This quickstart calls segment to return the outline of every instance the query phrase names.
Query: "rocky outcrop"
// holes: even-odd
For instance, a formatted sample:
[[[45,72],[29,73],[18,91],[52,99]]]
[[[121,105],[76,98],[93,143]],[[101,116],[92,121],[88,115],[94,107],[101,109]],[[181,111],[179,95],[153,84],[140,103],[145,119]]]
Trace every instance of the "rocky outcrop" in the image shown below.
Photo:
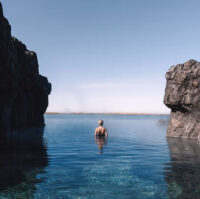
[[[26,46],[21,42],[15,38],[11,36],[11,28],[9,24],[7,19],[3,17],[3,12],[1,2],[0,4],[0,133],[5,133],[10,132],[15,129],[32,126],[44,126],[44,119],[43,115],[45,112],[48,105],[48,96],[51,91],[51,85],[48,81],[46,77],[39,75],[37,56],[35,52],[27,50]]]
[[[185,63],[173,66],[167,71],[166,76],[167,81],[165,93],[164,102],[171,110],[170,119],[167,132],[167,136],[172,137],[176,137],[196,139],[200,140],[200,63],[194,60],[190,60]]]

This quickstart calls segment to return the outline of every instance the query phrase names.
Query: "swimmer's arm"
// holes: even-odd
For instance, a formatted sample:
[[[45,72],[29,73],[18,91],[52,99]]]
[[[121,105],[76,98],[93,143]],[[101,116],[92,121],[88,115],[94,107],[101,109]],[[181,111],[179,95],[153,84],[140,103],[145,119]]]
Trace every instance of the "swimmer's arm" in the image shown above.
[[[95,138],[97,135],[97,127],[95,130]]]
[[[107,128],[105,128],[105,137],[107,138],[108,137]]]

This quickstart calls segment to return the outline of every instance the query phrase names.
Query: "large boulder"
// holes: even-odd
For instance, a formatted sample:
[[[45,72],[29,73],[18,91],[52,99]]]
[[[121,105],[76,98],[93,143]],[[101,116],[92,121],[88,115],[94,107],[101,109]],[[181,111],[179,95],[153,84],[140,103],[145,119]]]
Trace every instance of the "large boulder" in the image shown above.
[[[176,137],[196,139],[200,140],[200,63],[194,60],[190,60],[182,64],[180,64],[173,66],[167,71],[166,76],[167,82],[165,92],[164,102],[171,110],[170,120],[167,131],[167,136],[172,137]]]
[[[37,126],[44,126],[44,119],[43,115],[45,112],[48,105],[48,96],[51,91],[51,85],[48,81],[46,77],[41,76],[39,73],[37,56],[35,52],[27,50],[26,46],[21,42],[17,39],[11,36],[11,28],[9,24],[7,19],[3,16],[3,12],[1,2],[0,3],[0,133],[5,133],[10,132],[14,130],[26,127]]]

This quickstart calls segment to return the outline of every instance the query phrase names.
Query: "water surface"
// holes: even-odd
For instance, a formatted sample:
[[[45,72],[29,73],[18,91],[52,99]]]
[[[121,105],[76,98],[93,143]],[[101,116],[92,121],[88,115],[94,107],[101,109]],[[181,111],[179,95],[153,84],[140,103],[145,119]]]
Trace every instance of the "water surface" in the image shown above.
[[[0,147],[0,199],[20,198],[35,199],[126,199],[173,199],[200,198],[200,163],[200,144],[196,141],[190,140],[168,139],[165,136],[167,127],[166,122],[167,116],[148,116],[114,115],[48,115],[46,118],[46,125],[45,129],[26,131],[20,137],[2,141]],[[99,119],[103,119],[108,130],[109,135],[108,140],[94,140],[94,130]]]

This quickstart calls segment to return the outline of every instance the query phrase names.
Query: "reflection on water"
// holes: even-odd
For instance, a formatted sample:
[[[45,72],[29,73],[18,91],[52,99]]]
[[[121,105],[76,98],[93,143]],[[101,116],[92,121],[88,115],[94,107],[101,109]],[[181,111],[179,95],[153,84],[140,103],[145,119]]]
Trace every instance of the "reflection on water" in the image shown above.
[[[104,144],[105,146],[107,142],[107,137],[103,137],[105,136],[101,137],[95,137],[95,142],[98,146],[99,150],[99,153],[103,153]]]
[[[79,199],[100,199],[104,198],[115,199],[200,199],[200,142],[193,140],[165,139],[168,116],[106,116],[100,117],[106,121],[106,125],[109,129],[109,141],[98,137],[94,142],[94,136],[93,131],[99,118],[98,115],[48,115],[46,118],[46,126],[44,136],[45,141],[43,141],[43,130],[33,129],[6,139],[0,143],[0,199]],[[48,141],[48,152],[44,143]]]
[[[200,198],[200,142],[199,142],[195,140],[181,139],[171,138],[167,138],[168,145],[170,150],[171,158],[171,163],[164,169],[169,170],[166,174],[165,178],[168,185],[168,194],[170,198],[183,199],[193,199]]]
[[[46,148],[43,140],[43,136],[44,128],[33,128],[35,129],[30,129],[22,132],[13,134],[6,138],[0,140],[0,187],[1,191],[0,198],[7,198],[5,199],[14,198],[29,198],[29,199],[33,198],[34,191],[36,190],[36,184],[42,181],[42,179],[38,179],[37,175],[44,172],[44,168],[48,165],[48,161]]]
[[[35,199],[104,199],[169,199],[166,195],[166,182],[164,178],[163,168],[165,163],[169,162],[168,149],[165,136],[166,129],[156,124],[158,119],[165,119],[165,116],[146,116],[140,117],[136,116],[84,115],[48,115],[46,118],[46,125],[44,137],[48,144],[48,155],[51,157],[49,166],[45,169],[46,173],[41,175],[47,179],[43,183],[38,183]],[[97,144],[95,143],[93,130],[96,128],[96,122],[101,118],[106,121],[106,125],[109,130],[109,137],[105,147],[105,140],[97,140]],[[99,148],[103,149],[103,153],[99,155]]]
[[[157,122],[158,125],[160,126],[167,127],[169,122],[169,119],[159,119]]]

